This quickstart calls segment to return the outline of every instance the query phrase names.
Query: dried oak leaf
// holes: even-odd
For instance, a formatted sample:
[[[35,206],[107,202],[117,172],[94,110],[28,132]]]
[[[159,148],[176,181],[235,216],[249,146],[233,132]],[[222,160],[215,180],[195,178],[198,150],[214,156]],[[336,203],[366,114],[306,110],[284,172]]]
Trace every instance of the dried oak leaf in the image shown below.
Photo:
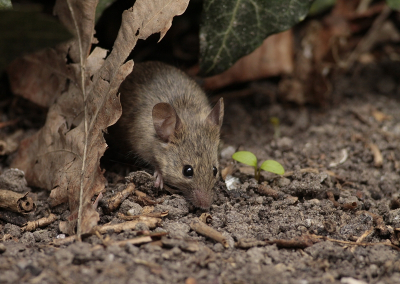
[[[19,95],[43,107],[50,107],[60,95],[62,91],[66,88],[67,79],[71,76],[66,64],[66,49],[61,46],[58,48],[49,48],[32,53],[16,59],[10,63],[7,69],[11,89],[14,94]]]
[[[68,66],[71,71],[70,82],[55,104],[50,107],[45,125],[38,133],[22,142],[17,156],[13,162],[13,166],[24,170],[29,184],[51,190],[50,201],[52,206],[65,202],[69,202],[70,214],[68,221],[60,223],[60,228],[64,233],[73,234],[76,226],[78,235],[89,232],[97,224],[99,217],[91,202],[92,197],[101,192],[105,186],[105,181],[100,168],[100,159],[107,147],[102,133],[109,126],[115,123],[121,115],[121,107],[117,93],[120,84],[133,68],[133,61],[124,62],[135,45],[138,39],[145,39],[153,33],[161,32],[161,38],[170,27],[173,16],[182,14],[187,6],[189,0],[161,1],[138,0],[131,9],[124,11],[121,27],[112,51],[105,61],[106,51],[96,47],[89,56],[90,47],[94,41],[94,18],[97,1],[57,0],[55,8],[55,12],[63,23],[76,35],[76,39],[65,46],[72,61]]]

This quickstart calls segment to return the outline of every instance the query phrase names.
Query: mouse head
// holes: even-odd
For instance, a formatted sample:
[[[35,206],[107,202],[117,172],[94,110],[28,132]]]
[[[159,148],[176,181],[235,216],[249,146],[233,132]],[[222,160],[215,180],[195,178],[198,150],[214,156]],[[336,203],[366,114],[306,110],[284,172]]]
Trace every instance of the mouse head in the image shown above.
[[[220,130],[222,123],[224,111],[223,99],[221,98],[208,115],[203,117],[193,115],[193,120],[187,117],[183,120],[179,117],[174,108],[169,103],[160,103],[154,106],[152,115],[155,132],[161,143],[156,143],[154,151],[156,164],[164,179],[164,183],[179,191],[195,206],[205,209],[209,208],[213,202],[214,194],[213,188],[219,175],[218,170],[219,165],[218,160],[218,149]]]

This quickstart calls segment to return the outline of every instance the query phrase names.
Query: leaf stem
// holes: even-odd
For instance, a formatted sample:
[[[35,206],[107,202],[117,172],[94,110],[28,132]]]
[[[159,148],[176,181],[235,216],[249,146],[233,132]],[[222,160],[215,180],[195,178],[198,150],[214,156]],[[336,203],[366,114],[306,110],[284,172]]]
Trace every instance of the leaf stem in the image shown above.
[[[70,0],[67,0],[67,4],[71,14],[77,34],[78,43],[80,59],[80,68],[81,90],[83,98],[84,108],[84,125],[85,129],[84,134],[84,147],[83,151],[82,164],[80,176],[79,201],[78,215],[77,224],[77,237],[80,242],[81,239],[81,228],[83,209],[83,196],[84,176],[85,172],[87,151],[88,137],[87,106],[86,102],[87,96],[86,97],[85,78],[85,65],[86,61],[84,57],[84,53],[82,49],[82,37],[76,17],[72,6]]]
[[[255,178],[258,183],[259,183],[260,175],[260,169],[256,167],[255,168]]]

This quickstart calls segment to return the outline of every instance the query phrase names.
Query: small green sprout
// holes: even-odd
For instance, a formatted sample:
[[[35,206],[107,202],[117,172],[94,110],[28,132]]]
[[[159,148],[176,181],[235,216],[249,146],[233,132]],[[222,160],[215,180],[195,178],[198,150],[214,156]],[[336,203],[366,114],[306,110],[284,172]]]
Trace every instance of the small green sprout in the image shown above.
[[[252,153],[248,151],[238,151],[232,155],[232,158],[237,161],[247,165],[253,166],[255,170],[255,178],[258,182],[260,178],[260,171],[262,170],[270,172],[277,174],[282,175],[285,173],[284,169],[282,165],[276,161],[272,160],[267,160],[262,163],[262,165],[258,168],[257,160],[256,156]]]
[[[274,138],[277,139],[280,137],[280,122],[279,118],[275,117],[271,117],[270,120],[270,121],[273,125],[274,129]]]

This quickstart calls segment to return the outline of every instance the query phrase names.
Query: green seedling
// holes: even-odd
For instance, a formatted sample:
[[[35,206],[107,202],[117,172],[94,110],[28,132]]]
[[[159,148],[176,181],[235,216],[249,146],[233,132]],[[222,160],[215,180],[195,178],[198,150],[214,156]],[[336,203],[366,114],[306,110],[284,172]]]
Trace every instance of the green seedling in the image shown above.
[[[273,125],[274,129],[274,138],[277,139],[280,137],[280,123],[279,118],[275,117],[271,117],[270,120],[270,121]]]
[[[255,155],[252,153],[248,151],[238,151],[232,155],[232,158],[237,161],[244,164],[254,167],[255,171],[255,178],[259,183],[261,169],[262,170],[270,172],[277,174],[282,175],[285,173],[284,169],[282,165],[276,161],[272,160],[267,160],[262,163],[260,167],[258,167],[257,159]]]

